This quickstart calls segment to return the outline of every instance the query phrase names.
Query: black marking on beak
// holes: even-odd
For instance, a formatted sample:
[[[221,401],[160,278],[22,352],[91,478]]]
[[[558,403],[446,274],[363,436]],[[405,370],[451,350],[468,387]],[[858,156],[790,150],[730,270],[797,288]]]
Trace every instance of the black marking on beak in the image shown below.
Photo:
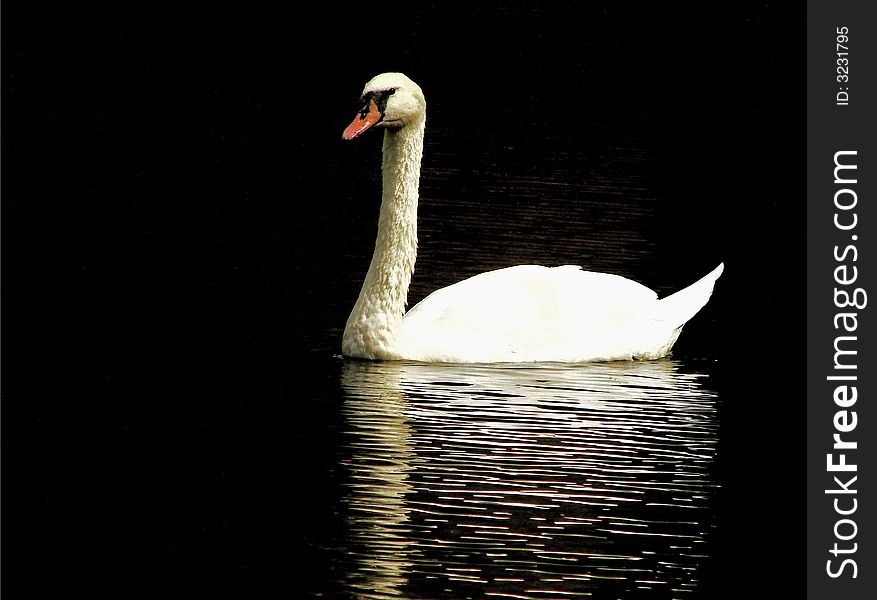
[[[383,117],[389,97],[395,93],[396,88],[390,88],[386,90],[371,91],[363,95],[359,100],[363,103],[363,107],[360,112],[360,119],[365,118],[369,111],[368,105],[370,100],[374,101],[383,118]]]

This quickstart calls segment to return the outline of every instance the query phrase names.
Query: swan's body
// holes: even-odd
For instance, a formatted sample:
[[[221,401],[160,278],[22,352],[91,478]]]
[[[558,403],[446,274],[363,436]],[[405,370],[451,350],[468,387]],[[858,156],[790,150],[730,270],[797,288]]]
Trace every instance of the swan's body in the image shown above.
[[[347,322],[341,343],[345,356],[387,360],[405,359],[429,362],[521,362],[544,361],[574,362],[660,358],[670,351],[684,324],[705,305],[723,268],[722,264],[693,285],[663,299],[645,286],[619,276],[584,271],[576,266],[547,267],[523,265],[484,273],[436,291],[405,313],[407,293],[416,258],[418,189],[425,123],[425,101],[418,85],[400,73],[384,73],[366,84],[363,96],[366,106],[343,134],[349,140],[372,126],[385,126],[383,149],[383,192],[375,251],[359,297]]]

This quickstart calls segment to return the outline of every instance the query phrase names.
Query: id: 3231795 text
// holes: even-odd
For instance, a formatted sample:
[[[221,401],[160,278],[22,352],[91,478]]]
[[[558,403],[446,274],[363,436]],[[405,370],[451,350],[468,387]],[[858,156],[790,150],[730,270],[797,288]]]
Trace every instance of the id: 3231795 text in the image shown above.
[[[836,94],[836,106],[848,106],[850,97],[849,64],[849,28],[845,26],[836,28],[836,52],[837,56],[836,65],[836,78],[838,90]]]

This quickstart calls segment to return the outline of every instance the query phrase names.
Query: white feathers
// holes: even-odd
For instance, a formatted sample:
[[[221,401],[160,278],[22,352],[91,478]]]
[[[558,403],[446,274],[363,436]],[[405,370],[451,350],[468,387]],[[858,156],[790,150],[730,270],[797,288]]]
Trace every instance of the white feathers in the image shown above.
[[[409,311],[402,321],[397,348],[400,357],[427,362],[520,362],[543,361],[573,362],[658,358],[669,351],[683,324],[707,302],[721,267],[697,283],[663,300],[658,300],[655,292],[633,281],[614,275],[584,271],[574,266],[550,268],[532,265],[522,265],[481,274],[433,293]]]

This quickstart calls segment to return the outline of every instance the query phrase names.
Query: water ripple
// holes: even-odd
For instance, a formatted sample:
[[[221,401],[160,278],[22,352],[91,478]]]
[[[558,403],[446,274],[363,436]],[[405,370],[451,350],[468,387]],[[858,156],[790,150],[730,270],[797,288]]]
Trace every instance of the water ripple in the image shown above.
[[[695,591],[709,528],[710,501],[715,486],[710,469],[717,441],[716,395],[704,385],[705,376],[683,371],[677,361],[636,362],[573,366],[441,366],[343,361],[341,375],[350,479],[345,500],[351,539],[349,590],[359,598],[540,598],[606,596],[615,597],[648,589],[676,597]]]

